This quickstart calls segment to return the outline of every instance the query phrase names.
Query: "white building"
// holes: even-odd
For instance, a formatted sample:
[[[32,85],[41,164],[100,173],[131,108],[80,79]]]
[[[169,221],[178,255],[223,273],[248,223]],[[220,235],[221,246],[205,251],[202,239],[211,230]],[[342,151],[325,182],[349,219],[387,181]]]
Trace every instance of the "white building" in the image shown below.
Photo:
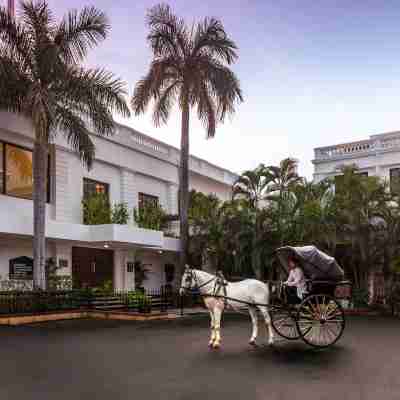
[[[314,149],[314,182],[318,182],[327,177],[333,177],[341,174],[340,169],[342,166],[355,164],[358,168],[360,173],[368,174],[370,176],[378,176],[389,181],[392,189],[398,189],[400,174],[400,133],[399,131],[373,135],[369,139],[360,141],[341,144],[318,148]]]
[[[143,283],[146,288],[158,288],[165,283],[165,272],[166,264],[177,266],[179,243],[178,239],[166,236],[160,231],[141,229],[135,226],[132,216],[133,207],[138,207],[140,201],[155,200],[170,214],[178,214],[178,180],[179,150],[125,126],[117,124],[117,132],[114,137],[102,138],[93,134],[93,139],[96,146],[96,157],[92,169],[89,173],[82,165],[77,155],[73,153],[61,134],[51,146],[48,199],[46,214],[47,257],[51,257],[62,267],[58,274],[72,276],[74,280],[86,285],[97,286],[111,279],[115,289],[133,289],[135,284],[132,263],[139,260],[150,270],[148,280]],[[20,273],[32,257],[33,211],[32,192],[32,164],[33,130],[29,122],[15,115],[2,112],[0,118],[0,279],[18,278],[16,269],[12,265],[16,258],[27,257],[18,268]],[[110,203],[127,202],[131,217],[129,225],[82,225],[82,202],[84,192],[101,191],[108,193]],[[223,200],[230,199],[231,187],[237,175],[201,159],[190,156],[190,187],[205,193],[213,193]],[[175,285],[180,274],[175,267]]]

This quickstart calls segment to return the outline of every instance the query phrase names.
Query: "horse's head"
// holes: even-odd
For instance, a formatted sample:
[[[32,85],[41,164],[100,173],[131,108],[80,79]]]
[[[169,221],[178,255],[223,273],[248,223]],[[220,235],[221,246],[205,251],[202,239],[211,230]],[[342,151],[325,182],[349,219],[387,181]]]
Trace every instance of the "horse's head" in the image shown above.
[[[195,287],[196,283],[196,277],[194,272],[193,269],[186,265],[185,268],[184,272],[182,276],[180,291],[179,292],[181,296],[187,291],[190,290]]]

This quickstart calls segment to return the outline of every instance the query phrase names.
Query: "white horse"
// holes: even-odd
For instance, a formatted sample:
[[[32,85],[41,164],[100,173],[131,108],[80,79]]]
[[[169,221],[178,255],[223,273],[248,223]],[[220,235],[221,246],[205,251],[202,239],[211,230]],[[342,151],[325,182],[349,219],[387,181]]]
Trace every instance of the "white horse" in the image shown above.
[[[225,281],[225,285],[217,285],[220,282],[219,277],[201,270],[192,269],[186,265],[182,278],[180,291],[180,295],[191,289],[198,289],[204,300],[205,304],[209,311],[211,319],[211,335],[209,345],[214,348],[220,347],[221,338],[220,333],[221,318],[225,305],[237,311],[245,306],[245,304],[232,300],[235,299],[247,303],[248,310],[252,321],[252,334],[249,343],[255,346],[258,333],[258,327],[257,308],[261,313],[265,321],[269,336],[268,344],[272,345],[274,341],[274,335],[271,323],[271,319],[266,305],[269,304],[270,296],[270,292],[268,286],[264,283],[258,280],[252,279],[247,279],[237,282],[231,282]],[[228,299],[213,297],[213,295],[229,297]]]

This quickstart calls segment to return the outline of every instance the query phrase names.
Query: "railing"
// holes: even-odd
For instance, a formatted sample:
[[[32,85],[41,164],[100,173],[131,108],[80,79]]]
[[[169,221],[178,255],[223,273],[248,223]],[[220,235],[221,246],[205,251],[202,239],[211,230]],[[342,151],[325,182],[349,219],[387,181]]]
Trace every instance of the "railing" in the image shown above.
[[[140,145],[148,148],[154,151],[165,155],[169,155],[169,151],[168,147],[164,146],[157,141],[149,138],[139,133],[132,133],[130,137],[131,137],[131,140]]]
[[[86,289],[79,290],[57,291],[0,291],[0,315],[36,314],[46,312],[52,312],[83,309],[87,310],[118,311],[141,313],[162,313],[172,309],[179,310],[182,315],[184,309],[198,304],[199,298],[187,296],[181,297],[177,291],[164,286],[156,289],[140,289],[133,291],[106,291]]]
[[[50,311],[57,311],[78,309],[84,306],[88,306],[90,300],[83,291],[28,291],[4,291],[0,293],[0,314],[15,314],[36,313]]]
[[[320,148],[315,149],[315,160],[321,160],[350,155],[357,155],[367,153],[375,149],[375,142],[371,140],[363,140],[365,141],[354,142],[338,145]]]
[[[381,150],[387,150],[395,148],[400,148],[400,132],[394,133],[390,135],[382,135],[373,136],[368,140],[346,143],[332,146],[317,148],[315,150],[315,160],[323,160],[354,155],[358,156],[359,155],[366,154],[372,151]]]

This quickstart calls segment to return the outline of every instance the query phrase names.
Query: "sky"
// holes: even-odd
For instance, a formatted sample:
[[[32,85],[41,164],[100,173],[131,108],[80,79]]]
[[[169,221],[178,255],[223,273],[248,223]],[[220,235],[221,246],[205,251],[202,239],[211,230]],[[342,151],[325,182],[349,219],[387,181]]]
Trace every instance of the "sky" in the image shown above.
[[[172,0],[168,3],[176,14],[191,24],[207,16],[220,18],[228,34],[237,43],[239,59],[232,67],[240,81],[245,101],[237,106],[235,117],[218,126],[215,138],[207,140],[204,129],[193,113],[190,123],[190,153],[237,173],[256,167],[259,163],[278,164],[280,160],[289,156],[300,159],[299,173],[312,180],[314,148],[356,140],[366,139],[372,134],[400,130],[400,2],[396,0],[342,0],[331,1],[300,0],[258,1],[214,0]],[[145,22],[146,11],[158,2],[143,0],[47,0],[57,18],[61,18],[68,9],[94,5],[105,12],[109,18],[112,28],[107,39],[89,54],[87,65],[104,67],[126,81],[130,100],[136,82],[146,73],[151,59],[151,52],[146,39],[148,32]],[[180,114],[176,109],[166,126],[158,128],[153,127],[150,108],[143,116],[116,120],[174,146],[180,147]]]

